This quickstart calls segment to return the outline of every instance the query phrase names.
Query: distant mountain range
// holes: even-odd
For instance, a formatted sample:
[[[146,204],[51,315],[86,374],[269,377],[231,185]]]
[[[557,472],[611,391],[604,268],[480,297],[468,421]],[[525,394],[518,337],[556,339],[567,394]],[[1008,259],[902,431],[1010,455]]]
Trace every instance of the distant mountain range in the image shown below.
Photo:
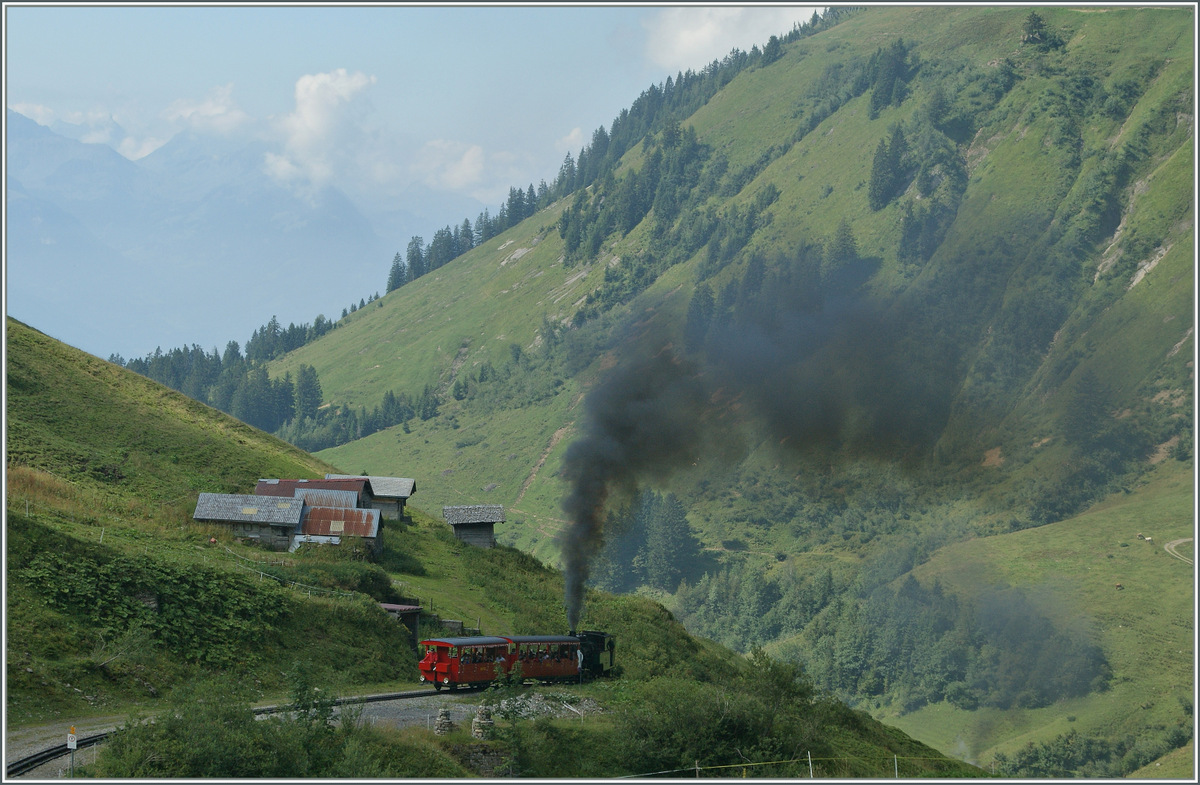
[[[434,220],[459,221],[472,206],[436,219],[388,205],[370,214],[338,189],[328,187],[300,196],[264,172],[265,143],[230,143],[218,138],[182,133],[139,161],[128,160],[107,145],[79,142],[67,127],[65,136],[8,109],[6,161],[7,216],[5,261],[7,312],[40,326],[61,340],[104,358],[115,352],[130,357],[182,345],[224,348],[228,340],[243,342],[274,313],[283,324],[309,322],[320,313],[336,320],[342,309],[384,288],[391,259],[411,235],[432,233]]]

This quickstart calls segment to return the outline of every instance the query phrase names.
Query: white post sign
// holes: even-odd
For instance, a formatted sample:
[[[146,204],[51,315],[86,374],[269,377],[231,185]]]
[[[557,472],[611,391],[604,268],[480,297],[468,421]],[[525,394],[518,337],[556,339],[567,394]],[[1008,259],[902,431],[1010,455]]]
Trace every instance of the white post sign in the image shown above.
[[[75,726],[71,726],[67,738],[67,748],[70,750],[77,750],[77,739]]]

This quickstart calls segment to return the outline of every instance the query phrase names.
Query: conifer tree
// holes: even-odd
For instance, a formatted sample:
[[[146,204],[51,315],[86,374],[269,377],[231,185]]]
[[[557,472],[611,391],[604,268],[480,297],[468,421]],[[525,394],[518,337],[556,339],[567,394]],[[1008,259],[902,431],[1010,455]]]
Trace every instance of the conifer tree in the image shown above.
[[[310,418],[315,419],[322,401],[322,392],[318,376],[314,367],[310,365],[301,365],[298,370],[295,385],[295,416],[299,418]]]
[[[407,247],[406,257],[409,274],[409,281],[414,280],[428,271],[426,267],[424,243],[423,238],[419,236],[413,236],[410,240]]]
[[[396,252],[389,274],[386,287],[388,294],[407,282],[407,268],[399,252]]]
[[[874,155],[871,173],[868,185],[868,204],[873,211],[881,210],[889,201],[892,184],[892,173],[889,167],[889,157],[887,141],[881,139]]]
[[[840,221],[834,236],[828,241],[824,254],[824,264],[831,269],[835,269],[849,262],[853,261],[858,258],[857,244],[848,221],[844,218]]]

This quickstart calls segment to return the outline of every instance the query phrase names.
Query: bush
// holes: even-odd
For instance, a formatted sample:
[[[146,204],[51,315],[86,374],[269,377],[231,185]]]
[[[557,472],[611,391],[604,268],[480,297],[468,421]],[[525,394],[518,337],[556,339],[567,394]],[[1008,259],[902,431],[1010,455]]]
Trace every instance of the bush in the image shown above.
[[[468,772],[431,742],[423,744],[413,734],[375,728],[360,722],[357,712],[343,709],[339,723],[334,720],[334,694],[314,686],[304,670],[295,671],[289,712],[262,720],[256,719],[246,691],[234,677],[219,677],[180,689],[173,695],[166,710],[151,723],[135,716],[111,736],[98,754],[93,773],[103,778],[296,778],[301,777],[338,778],[443,778],[468,776]]]

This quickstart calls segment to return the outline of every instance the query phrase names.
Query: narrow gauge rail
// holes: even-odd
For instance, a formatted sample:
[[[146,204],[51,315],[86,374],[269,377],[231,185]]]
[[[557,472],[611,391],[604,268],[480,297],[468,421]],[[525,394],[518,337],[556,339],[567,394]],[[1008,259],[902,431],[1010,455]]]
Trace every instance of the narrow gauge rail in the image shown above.
[[[64,743],[16,760],[6,765],[6,777],[11,778],[27,773],[49,762],[68,755],[70,751]],[[342,698],[334,700],[334,706],[370,703],[421,697],[439,694],[429,689]],[[82,749],[102,743],[113,733],[109,731],[77,738],[77,748]],[[273,714],[288,711],[287,706],[265,706],[253,710],[255,715]]]

